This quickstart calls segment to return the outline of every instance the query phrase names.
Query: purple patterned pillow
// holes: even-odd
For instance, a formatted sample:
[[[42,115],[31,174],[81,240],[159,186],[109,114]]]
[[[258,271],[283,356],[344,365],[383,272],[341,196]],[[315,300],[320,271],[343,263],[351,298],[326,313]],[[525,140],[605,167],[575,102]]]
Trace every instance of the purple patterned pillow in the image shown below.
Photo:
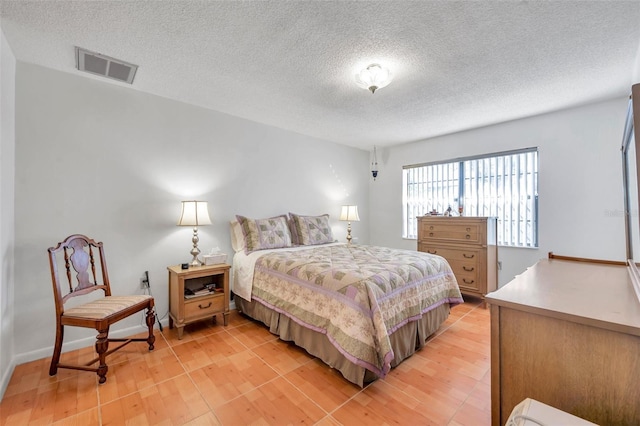
[[[288,224],[291,235],[292,240],[292,244],[295,246],[300,245],[299,239],[297,233],[297,232],[294,221],[290,216],[288,219]]]
[[[248,253],[258,250],[275,248],[292,247],[291,235],[288,227],[286,214],[270,218],[262,219],[252,219],[239,215],[235,215],[242,229],[245,242],[245,252]]]
[[[331,226],[329,224],[329,215],[327,214],[316,216],[303,216],[291,213],[289,213],[294,226],[295,231],[298,240],[298,244],[303,245],[314,245],[334,242]]]

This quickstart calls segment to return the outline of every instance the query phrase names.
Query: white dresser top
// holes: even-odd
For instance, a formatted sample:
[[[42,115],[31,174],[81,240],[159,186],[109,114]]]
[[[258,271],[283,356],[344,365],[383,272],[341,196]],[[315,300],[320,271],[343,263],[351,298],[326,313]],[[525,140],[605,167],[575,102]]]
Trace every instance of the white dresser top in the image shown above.
[[[506,285],[493,292],[486,295],[486,301],[493,305],[506,307],[615,331],[640,336],[640,303],[635,294],[629,273],[626,266],[593,263],[552,259],[545,259],[540,261]]]

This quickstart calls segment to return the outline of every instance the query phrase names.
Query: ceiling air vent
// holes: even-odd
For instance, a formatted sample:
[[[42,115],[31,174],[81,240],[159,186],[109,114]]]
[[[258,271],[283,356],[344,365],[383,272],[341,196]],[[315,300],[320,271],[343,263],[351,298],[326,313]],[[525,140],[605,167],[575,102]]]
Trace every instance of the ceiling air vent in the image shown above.
[[[88,72],[92,74],[97,75],[132,84],[135,75],[137,70],[138,66],[107,56],[98,53],[92,52],[82,48],[75,47],[76,55],[76,66],[78,70]]]

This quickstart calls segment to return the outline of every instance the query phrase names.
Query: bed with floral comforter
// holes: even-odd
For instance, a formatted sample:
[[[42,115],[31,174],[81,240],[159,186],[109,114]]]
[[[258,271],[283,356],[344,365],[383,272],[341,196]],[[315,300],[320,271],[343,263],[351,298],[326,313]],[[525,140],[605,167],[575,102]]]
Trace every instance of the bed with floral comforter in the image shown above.
[[[361,386],[367,382],[386,375],[390,369],[424,345],[426,338],[434,332],[447,317],[451,306],[463,301],[455,278],[448,263],[442,257],[421,252],[363,245],[328,244],[316,246],[269,250],[247,254],[240,252],[234,256],[234,290],[237,308],[266,324],[283,339],[293,341],[341,372],[349,380]]]

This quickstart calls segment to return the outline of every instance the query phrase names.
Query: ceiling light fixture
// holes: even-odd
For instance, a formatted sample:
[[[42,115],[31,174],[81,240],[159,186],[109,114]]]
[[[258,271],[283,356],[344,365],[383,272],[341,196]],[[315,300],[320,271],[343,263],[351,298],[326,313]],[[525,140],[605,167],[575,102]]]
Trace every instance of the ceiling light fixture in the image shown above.
[[[358,73],[355,77],[356,84],[362,88],[370,90],[372,94],[377,90],[386,86],[391,82],[392,77],[389,69],[383,67],[378,64],[372,64],[367,67]]]

